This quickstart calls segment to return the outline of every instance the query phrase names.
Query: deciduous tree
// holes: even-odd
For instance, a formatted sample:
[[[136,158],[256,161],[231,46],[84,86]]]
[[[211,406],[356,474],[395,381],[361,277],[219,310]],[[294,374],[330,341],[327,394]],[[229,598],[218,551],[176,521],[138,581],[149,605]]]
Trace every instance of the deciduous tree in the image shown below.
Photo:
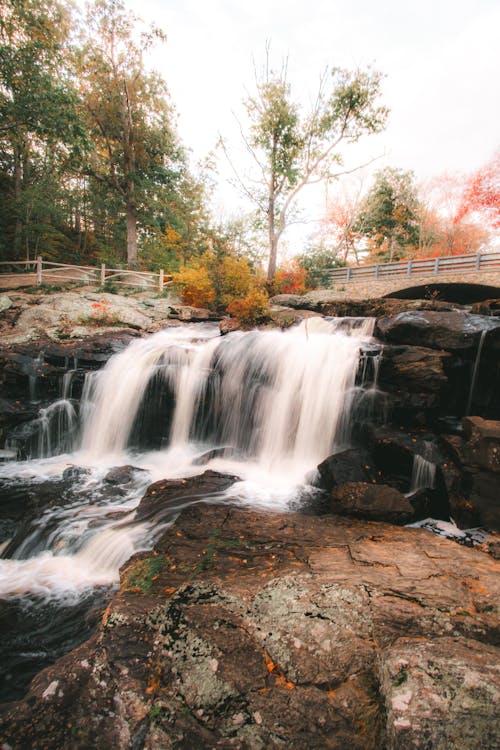
[[[177,139],[173,123],[173,112],[164,80],[145,66],[144,55],[156,39],[163,39],[163,33],[153,28],[139,35],[137,19],[125,10],[122,0],[97,0],[89,8],[85,26],[83,43],[78,55],[78,68],[83,110],[89,126],[94,146],[87,167],[89,176],[99,183],[121,203],[126,226],[126,257],[129,265],[134,266],[137,261],[137,243],[139,214],[147,210],[148,201],[156,200],[159,192],[179,179],[185,167],[185,157]]]
[[[291,211],[301,191],[308,185],[335,178],[343,172],[340,146],[358,141],[362,135],[379,132],[384,127],[387,111],[377,103],[380,91],[380,74],[372,71],[350,71],[333,68],[322,76],[315,102],[310,111],[304,115],[293,97],[285,66],[277,73],[268,67],[263,77],[256,81],[256,92],[244,102],[250,125],[247,133],[242,135],[256,169],[256,174],[245,179],[235,170],[240,188],[256,206],[258,214],[267,229],[269,256],[267,278],[271,283],[276,270],[279,241],[289,222]]]

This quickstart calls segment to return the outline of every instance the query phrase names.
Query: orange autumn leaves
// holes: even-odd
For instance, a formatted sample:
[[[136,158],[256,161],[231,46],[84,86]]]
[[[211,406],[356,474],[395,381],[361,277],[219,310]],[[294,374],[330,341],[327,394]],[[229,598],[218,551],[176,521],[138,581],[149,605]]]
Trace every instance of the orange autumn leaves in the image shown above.
[[[258,269],[253,268],[248,259],[229,253],[221,253],[211,250],[182,267],[173,277],[179,291],[183,303],[197,307],[207,307],[221,312],[225,311],[245,324],[255,324],[269,316],[269,295],[280,293],[299,293],[305,291],[307,272],[296,263],[279,268],[271,285],[266,285],[262,272]]]

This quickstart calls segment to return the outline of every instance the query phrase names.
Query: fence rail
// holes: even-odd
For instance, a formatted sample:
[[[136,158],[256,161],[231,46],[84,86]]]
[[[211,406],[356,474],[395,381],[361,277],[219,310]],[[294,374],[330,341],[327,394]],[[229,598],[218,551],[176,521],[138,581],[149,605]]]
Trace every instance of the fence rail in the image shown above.
[[[410,277],[414,276],[459,273],[467,273],[481,271],[485,271],[489,269],[500,269],[500,252],[482,252],[482,253],[422,259],[411,259],[403,262],[375,264],[362,266],[354,266],[330,269],[327,273],[331,282],[352,282],[370,279],[375,279],[406,275]]]
[[[84,266],[46,261],[40,256],[33,260],[0,262],[0,280],[14,282],[27,274],[32,274],[35,285],[41,285],[44,281],[48,283],[61,282],[65,283],[73,281],[81,283],[94,283],[103,286],[109,282],[116,286],[139,287],[145,289],[157,289],[161,291],[169,284],[173,283],[171,276],[166,275],[162,269],[158,273],[121,269],[108,268],[104,263],[99,266]],[[4,267],[16,270],[3,272]]]

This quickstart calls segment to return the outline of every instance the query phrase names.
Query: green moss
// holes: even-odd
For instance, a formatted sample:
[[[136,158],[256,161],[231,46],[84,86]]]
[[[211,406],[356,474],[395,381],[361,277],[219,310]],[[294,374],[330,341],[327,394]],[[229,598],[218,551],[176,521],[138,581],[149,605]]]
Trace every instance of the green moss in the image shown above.
[[[165,566],[166,562],[165,557],[156,555],[145,559],[140,559],[133,563],[131,567],[126,570],[122,586],[123,590],[139,590],[145,593],[150,593],[153,587],[155,580]]]

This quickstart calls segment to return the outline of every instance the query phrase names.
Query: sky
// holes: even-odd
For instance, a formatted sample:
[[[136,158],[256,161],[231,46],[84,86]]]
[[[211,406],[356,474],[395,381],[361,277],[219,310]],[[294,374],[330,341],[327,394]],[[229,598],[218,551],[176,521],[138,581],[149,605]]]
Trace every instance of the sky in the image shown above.
[[[144,20],[160,26],[167,33],[167,42],[153,52],[153,64],[166,79],[178,116],[178,131],[185,145],[191,149],[194,159],[201,159],[214,147],[220,133],[229,139],[238,155],[236,116],[242,119],[242,101],[255,84],[254,66],[259,70],[264,63],[266,40],[271,43],[271,60],[277,67],[288,56],[288,78],[294,95],[307,107],[316,90],[321,72],[330,65],[353,69],[371,66],[384,74],[382,101],[390,110],[389,123],[383,134],[371,136],[345,154],[349,167],[376,157],[374,168],[391,166],[414,171],[418,180],[447,172],[471,172],[486,162],[500,145],[500,57],[498,39],[500,24],[500,1],[488,0],[328,0],[125,0],[127,5]],[[220,194],[222,202],[234,200],[226,185],[227,167],[222,166]]]

